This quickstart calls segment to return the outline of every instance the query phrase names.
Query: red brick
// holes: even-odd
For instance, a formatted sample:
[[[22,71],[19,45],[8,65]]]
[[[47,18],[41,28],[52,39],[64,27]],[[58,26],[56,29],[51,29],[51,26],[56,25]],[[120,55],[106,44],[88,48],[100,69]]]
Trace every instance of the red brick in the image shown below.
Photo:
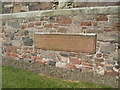
[[[81,64],[81,60],[80,60],[76,58],[70,58],[70,62],[73,64]]]
[[[34,23],[29,23],[28,26],[28,28],[34,27]]]
[[[85,62],[82,62],[82,65],[85,66],[89,67],[93,67],[93,65],[89,63]]]
[[[14,57],[18,57],[20,56],[16,53],[10,53],[9,56]]]
[[[82,26],[91,26],[93,24],[90,22],[83,22],[79,25]]]
[[[40,57],[34,56],[32,57],[34,60],[39,59],[43,59]]]
[[[102,57],[102,53],[97,53],[96,56],[98,57]]]
[[[71,64],[67,64],[66,67],[69,69],[76,69],[75,65]]]
[[[20,27],[21,29],[25,29],[26,27],[26,25],[21,25]]]
[[[47,62],[37,61],[35,59],[35,63],[45,64]]]
[[[108,19],[109,18],[105,15],[97,15],[96,18],[97,21],[107,21]]]
[[[41,22],[35,22],[35,25],[41,25]]]
[[[63,24],[71,24],[72,20],[70,18],[61,16],[62,17],[57,17],[56,23]]]
[[[53,26],[53,24],[45,24],[44,27],[47,28],[52,28]]]
[[[102,67],[106,66],[103,64],[96,64],[97,67],[101,66]]]
[[[115,68],[119,69],[120,67],[120,65],[115,65]]]
[[[113,70],[107,70],[106,69],[105,74],[110,75],[112,75],[117,76],[118,74],[118,72],[116,72]]]
[[[7,46],[6,48],[6,52],[12,52],[17,53],[17,48],[13,46]]]
[[[65,28],[58,28],[58,32],[65,33],[67,32],[67,29]]]
[[[88,27],[82,27],[82,29],[86,29]]]
[[[95,61],[98,62],[104,62],[104,59],[102,57],[101,59],[95,58]]]

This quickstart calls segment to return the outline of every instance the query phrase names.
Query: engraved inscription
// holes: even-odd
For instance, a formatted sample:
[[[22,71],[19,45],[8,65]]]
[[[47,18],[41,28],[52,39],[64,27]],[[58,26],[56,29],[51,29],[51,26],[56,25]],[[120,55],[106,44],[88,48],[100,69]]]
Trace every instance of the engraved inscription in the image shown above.
[[[71,34],[35,34],[34,37],[34,42],[35,48],[37,48],[49,50],[54,50],[65,51],[69,51],[82,52],[95,53],[96,43],[96,35],[87,35]]]

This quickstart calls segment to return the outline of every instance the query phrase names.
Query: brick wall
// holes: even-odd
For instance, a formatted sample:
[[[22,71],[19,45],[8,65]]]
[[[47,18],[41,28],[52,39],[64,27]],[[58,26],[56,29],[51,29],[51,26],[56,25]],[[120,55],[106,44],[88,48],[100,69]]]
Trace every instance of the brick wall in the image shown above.
[[[118,51],[120,50],[118,40],[118,35],[119,25],[120,23],[118,22],[119,16],[118,7],[116,6],[110,6],[108,7],[99,7],[89,8],[71,9],[67,10],[67,9],[60,10],[36,11],[23,13],[7,14],[1,15],[0,17],[2,17],[2,22],[3,26],[1,27],[2,35],[2,56],[7,58],[11,57],[17,60],[32,62],[41,64],[45,64],[61,68],[65,68],[74,70],[78,70],[82,71],[95,73],[99,75],[107,75],[116,76],[118,79],[120,63],[118,55]],[[89,53],[72,52],[62,51],[58,51],[46,50],[38,49],[34,48],[34,33],[37,33],[35,32],[49,33],[53,33],[51,34],[58,33],[93,33],[97,34],[97,38],[96,53],[93,54]]]

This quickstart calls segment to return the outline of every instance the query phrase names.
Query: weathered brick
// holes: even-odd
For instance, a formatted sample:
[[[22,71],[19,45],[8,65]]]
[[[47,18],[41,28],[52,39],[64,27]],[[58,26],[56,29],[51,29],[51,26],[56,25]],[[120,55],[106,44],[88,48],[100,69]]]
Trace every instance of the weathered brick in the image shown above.
[[[14,46],[7,46],[6,48],[6,52],[12,52],[17,53],[17,48]]]
[[[36,56],[32,56],[32,57],[34,60],[41,59],[43,58]]]
[[[98,62],[104,62],[104,59],[103,58],[97,59],[99,58],[95,58],[95,61]]]
[[[89,63],[85,62],[80,63],[84,66],[89,67],[93,67],[93,65]]]
[[[45,64],[47,62],[39,61],[35,60],[35,63]]]
[[[109,18],[105,15],[97,15],[96,18],[97,21],[107,21],[108,19]]]
[[[82,22],[81,21],[80,26],[91,26],[93,24],[90,22]]]
[[[26,27],[26,25],[21,25],[20,27],[21,29],[25,29]]]
[[[97,53],[96,56],[98,57],[102,57],[102,53]]]
[[[114,67],[118,69],[120,68],[120,65],[115,65]]]
[[[40,21],[36,22],[35,23],[36,27],[38,24],[38,26],[42,24],[41,23]]]
[[[70,58],[70,62],[73,64],[81,64],[82,61],[76,58]]]
[[[45,24],[44,27],[47,28],[52,28],[53,26],[53,24]]]
[[[63,24],[71,24],[72,20],[70,18],[61,16],[59,17],[58,18],[57,16],[56,23]]]
[[[30,28],[34,27],[34,23],[30,23],[26,26],[29,28]]]
[[[82,29],[86,29],[88,27],[82,27]]]
[[[75,65],[71,64],[67,64],[66,67],[66,68],[71,69],[76,69]]]
[[[14,57],[18,57],[20,56],[16,53],[10,53],[9,56]]]
[[[58,28],[58,32],[65,33],[67,32],[67,28],[65,28],[61,27],[63,28]]]

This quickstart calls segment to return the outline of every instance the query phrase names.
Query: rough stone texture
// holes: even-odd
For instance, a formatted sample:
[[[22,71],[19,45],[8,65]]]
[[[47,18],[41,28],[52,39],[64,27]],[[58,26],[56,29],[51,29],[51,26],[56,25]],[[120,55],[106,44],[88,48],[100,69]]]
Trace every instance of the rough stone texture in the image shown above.
[[[26,12],[22,13],[6,14],[0,16],[3,22],[3,26],[1,31],[2,41],[1,39],[2,45],[2,56],[5,57],[11,57],[14,59],[19,60],[14,62],[19,62],[19,64],[16,63],[14,66],[29,70],[33,72],[39,73],[70,80],[78,80],[87,81],[104,84],[107,85],[115,85],[117,81],[114,77],[118,77],[118,72],[120,68],[119,66],[120,62],[119,60],[118,53],[120,46],[118,42],[119,37],[118,32],[119,25],[118,20],[119,19],[118,12],[118,6],[110,6],[106,7],[100,7],[71,9],[60,10],[42,11]],[[90,33],[98,34],[97,35],[96,49],[95,53],[70,52],[47,50],[43,50],[39,48],[35,48],[34,45],[34,34],[36,33],[50,33],[54,34],[61,33],[65,33],[63,34],[70,33],[74,34],[78,33],[82,34],[87,35]],[[31,65],[27,67],[23,64],[20,65],[20,63],[28,63],[28,61]],[[6,63],[10,65],[11,64],[6,61],[5,60]],[[75,48],[78,44],[74,44]],[[92,42],[87,42],[88,45]],[[85,74],[80,74],[81,72]],[[56,68],[56,67],[60,67],[61,68]],[[91,74],[92,71],[94,74]],[[96,76],[94,76],[95,73]],[[55,73],[52,72],[54,71]]]
[[[97,39],[101,41],[105,41],[114,42],[118,42],[118,33],[114,32],[104,32],[106,33],[102,33],[98,34]]]
[[[23,38],[23,42],[25,46],[32,46],[33,44],[33,40],[28,37],[23,37],[22,40]]]
[[[100,51],[104,53],[109,53],[114,52],[116,48],[115,45],[111,44],[103,44],[101,47]]]

